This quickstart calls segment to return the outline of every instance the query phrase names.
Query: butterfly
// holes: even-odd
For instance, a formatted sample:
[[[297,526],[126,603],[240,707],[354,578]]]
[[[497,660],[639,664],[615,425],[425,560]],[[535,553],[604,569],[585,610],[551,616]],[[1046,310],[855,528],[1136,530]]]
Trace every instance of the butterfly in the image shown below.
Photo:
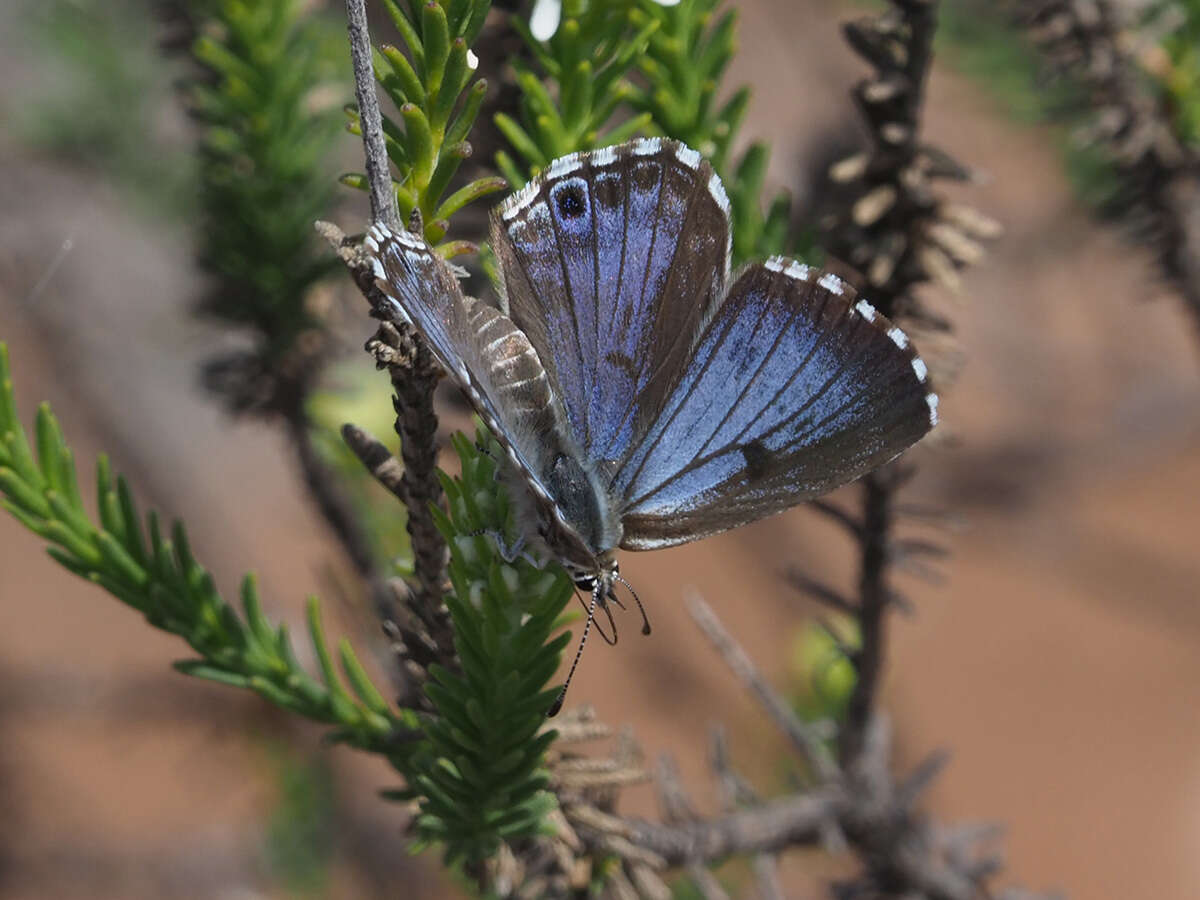
[[[598,603],[604,608],[620,578],[616,550],[649,550],[694,541],[763,518],[838,487],[891,460],[926,434],[937,422],[937,398],[928,385],[928,370],[906,336],[840,278],[779,256],[731,272],[731,208],[720,178],[698,152],[676,141],[648,138],[559,158],[491,213],[490,240],[502,281],[495,304],[465,296],[455,273],[419,235],[374,224],[364,240],[378,286],[396,314],[416,329],[503,446],[537,506],[541,538],[581,587],[592,592],[585,638]]]

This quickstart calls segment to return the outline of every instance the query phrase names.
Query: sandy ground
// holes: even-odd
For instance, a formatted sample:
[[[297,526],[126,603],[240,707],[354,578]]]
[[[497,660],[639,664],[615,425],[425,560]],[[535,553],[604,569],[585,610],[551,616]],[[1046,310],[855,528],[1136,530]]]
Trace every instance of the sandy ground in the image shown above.
[[[1154,280],[1147,253],[1092,223],[1074,200],[1046,129],[1014,126],[980,87],[940,68],[930,84],[928,135],[992,178],[963,195],[1008,227],[989,260],[967,278],[969,300],[938,299],[953,311],[969,365],[944,398],[945,438],[917,453],[923,470],[909,495],[958,513],[966,529],[937,536],[953,548],[943,587],[903,581],[919,613],[896,624],[886,698],[903,764],[946,746],[954,760],[929,799],[938,817],[1007,823],[1008,880],[1081,898],[1200,896],[1200,552],[1200,435],[1197,342],[1177,304]],[[317,745],[319,734],[251,699],[174,675],[166,668],[184,649],[99,592],[66,576],[11,519],[0,520],[0,810],[0,895],[7,897],[285,897],[263,869],[263,824],[279,800],[274,747],[291,744],[300,760],[324,754],[334,766],[335,851],[327,895],[435,897],[454,892],[430,859],[412,859],[401,850],[402,814],[372,795],[394,781],[384,765]],[[198,554],[230,590],[244,570],[258,571],[273,616],[300,624],[304,594],[328,591],[339,564],[303,496],[285,448],[270,429],[224,419],[195,387],[195,366],[220,339],[185,316],[197,288],[186,234],[128,213],[119,196],[87,176],[38,162],[8,146],[0,191],[0,338],[9,341],[22,408],[50,399],[82,461],[108,449],[148,503],[186,518]],[[712,800],[703,757],[709,721],[726,724],[736,761],[766,790],[787,770],[783,745],[700,638],[679,601],[685,587],[696,586],[778,683],[787,684],[792,643],[807,609],[776,577],[787,563],[839,584],[852,579],[850,548],[812,513],[797,511],[701,544],[623,559],[656,627],[648,640],[628,621],[618,648],[591,647],[570,698],[635,731],[649,759],[671,752],[702,805]],[[833,134],[854,136],[845,89],[861,72],[821,3],[762,2],[744,14],[743,52],[731,80],[779,85],[758,93],[747,132],[773,137],[773,179],[804,197],[811,187],[796,177]],[[378,646],[370,617],[333,597],[327,602],[335,633],[350,633],[366,651]],[[818,896],[820,866],[803,856],[788,864],[796,896]],[[38,295],[30,294],[67,236],[75,245]],[[629,791],[627,810],[652,813],[653,794]]]

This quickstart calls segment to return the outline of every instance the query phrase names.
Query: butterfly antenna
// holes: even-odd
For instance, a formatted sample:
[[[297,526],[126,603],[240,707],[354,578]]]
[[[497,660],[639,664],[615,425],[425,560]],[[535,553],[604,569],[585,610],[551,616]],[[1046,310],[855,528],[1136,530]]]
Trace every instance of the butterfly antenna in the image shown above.
[[[593,599],[590,604],[583,597],[577,589],[575,595],[589,619],[592,617],[592,610],[597,602],[593,588]],[[614,644],[615,640],[606,634],[597,620],[595,627],[598,633],[605,642],[610,646]],[[600,602],[599,606],[607,612],[611,622],[611,612],[607,610],[604,603]]]
[[[636,592],[630,583],[618,574],[614,574],[614,578],[626,587],[635,600],[643,619],[642,635],[647,635],[651,634],[651,627],[643,605],[640,600]]]
[[[609,646],[615,646],[618,640],[618,634],[613,614],[611,608],[607,602],[601,602],[600,607],[606,614],[612,634],[611,640],[597,624],[597,630],[601,635]]]
[[[561,709],[568,689],[577,668],[592,625],[595,617],[595,612],[599,597],[601,586],[598,582],[592,592],[592,598],[588,608],[588,613],[584,629],[572,664],[565,682],[558,696],[547,713],[547,717],[554,717]]]

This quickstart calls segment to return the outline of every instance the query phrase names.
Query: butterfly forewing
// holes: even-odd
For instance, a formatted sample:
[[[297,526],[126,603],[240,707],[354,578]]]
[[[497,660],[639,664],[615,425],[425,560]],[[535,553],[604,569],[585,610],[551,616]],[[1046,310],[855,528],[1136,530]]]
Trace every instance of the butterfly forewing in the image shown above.
[[[698,154],[678,143],[646,138],[619,147],[578,154],[555,161],[547,171],[493,214],[492,240],[504,278],[506,310],[535,346],[565,407],[573,435],[587,458],[599,465],[623,457],[639,442],[677,377],[701,328],[720,301],[729,259],[728,205],[719,181]]]
[[[378,285],[406,321],[411,322],[428,342],[436,358],[461,387],[541,495],[548,494],[543,482],[561,448],[564,416],[536,352],[523,332],[497,309],[465,295],[446,263],[418,236],[377,225],[371,228],[365,246],[373,256]]]
[[[926,369],[902,333],[838,279],[785,259],[749,266],[733,284],[654,423],[613,479],[613,492],[623,497],[624,548],[646,549],[698,539],[775,513],[851,480],[894,457],[924,435],[936,421],[936,397],[929,392]]]

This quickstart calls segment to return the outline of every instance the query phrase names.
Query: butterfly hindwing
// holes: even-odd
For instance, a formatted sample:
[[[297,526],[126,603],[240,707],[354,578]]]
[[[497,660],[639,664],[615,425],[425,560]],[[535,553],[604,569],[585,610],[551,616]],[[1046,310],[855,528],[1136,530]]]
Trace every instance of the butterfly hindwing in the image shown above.
[[[509,319],[493,307],[465,296],[449,267],[423,239],[408,232],[395,232],[378,224],[371,229],[365,244],[372,256],[378,286],[406,322],[411,322],[428,342],[436,358],[466,393],[489,427],[544,494],[543,480],[553,461],[557,434],[561,434],[563,414],[537,353],[525,335]]]
[[[693,151],[679,143],[653,138],[557,159],[544,173],[500,207],[492,218],[492,245],[503,273],[506,311],[539,352],[557,394],[562,398],[573,435],[586,456],[600,465],[629,453],[660,407],[702,326],[720,301],[728,267],[730,237],[727,199],[710,166]]]
[[[464,295],[450,268],[425,241],[416,235],[374,225],[365,241],[376,275],[377,284],[397,312],[423,335],[443,368],[455,379],[522,475],[540,512],[543,535],[559,558],[582,570],[591,567],[597,547],[616,545],[619,526],[609,508],[607,497],[570,435],[563,410],[537,352],[524,332],[495,307]]]
[[[822,275],[798,263],[777,259],[747,267],[733,284],[651,429],[614,477],[612,490],[622,497],[623,548],[649,549],[698,539],[775,513],[847,482],[888,461],[924,435],[936,421],[936,397],[928,391],[926,368],[902,333],[833,275]]]

